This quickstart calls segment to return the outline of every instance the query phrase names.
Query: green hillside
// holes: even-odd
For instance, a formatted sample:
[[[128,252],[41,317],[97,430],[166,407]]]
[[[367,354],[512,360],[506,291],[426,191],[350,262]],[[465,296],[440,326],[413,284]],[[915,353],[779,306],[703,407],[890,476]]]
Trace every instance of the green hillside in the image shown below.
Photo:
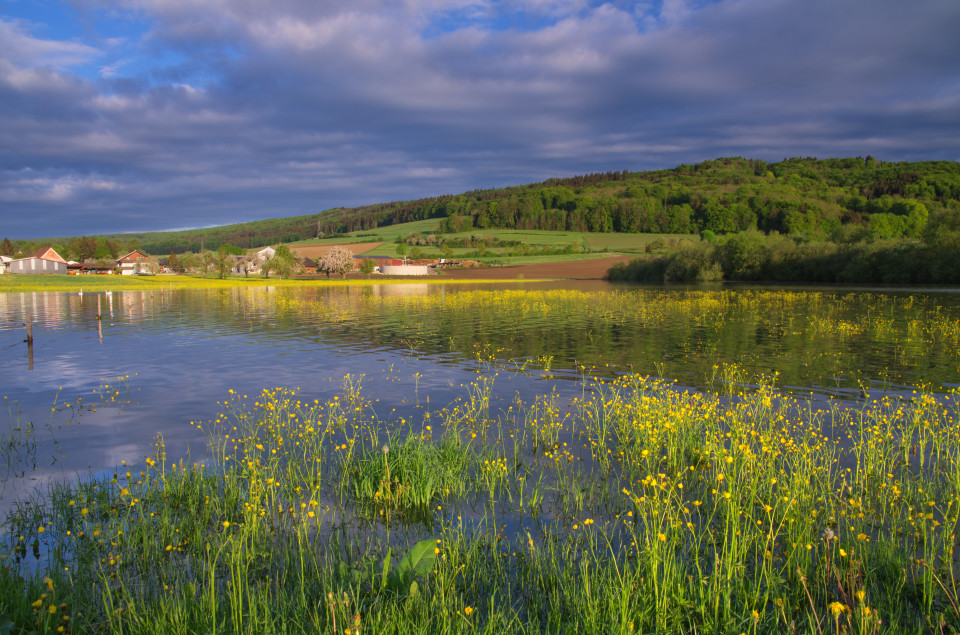
[[[739,158],[726,158],[659,171],[635,173],[621,172],[588,175],[504,189],[476,191],[453,196],[324,212],[318,225],[325,234],[370,230],[387,225],[437,218],[440,232],[459,232],[471,229],[501,228],[557,231],[690,234],[707,230],[724,233],[756,228],[765,232],[823,234],[836,233],[842,225],[869,226],[883,237],[914,236],[923,230],[924,216],[942,209],[960,209],[960,164],[953,162],[885,163],[871,159],[792,159],[773,164]]]
[[[600,173],[519,186],[353,208],[340,208],[309,215],[185,231],[111,235],[102,238],[124,246],[136,246],[154,255],[213,249],[225,243],[244,248],[321,238],[341,240],[347,235],[356,240],[392,240],[410,233],[461,234],[475,230],[507,229],[581,233],[660,234],[698,234],[705,231],[721,234],[750,230],[848,242],[865,238],[913,238],[921,236],[928,222],[950,223],[960,216],[960,163],[943,161],[885,163],[869,157],[841,159],[790,159],[775,163],[739,158],[725,158],[658,171]],[[412,222],[420,223],[418,230],[399,226]]]

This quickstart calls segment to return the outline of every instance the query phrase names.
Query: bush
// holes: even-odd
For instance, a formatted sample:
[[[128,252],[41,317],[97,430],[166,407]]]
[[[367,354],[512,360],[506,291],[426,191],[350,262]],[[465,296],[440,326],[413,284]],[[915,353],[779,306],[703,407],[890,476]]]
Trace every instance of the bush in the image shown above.
[[[707,244],[701,244],[682,248],[681,250],[673,254],[664,272],[663,282],[701,282],[718,281],[723,279],[723,271],[721,265],[714,258],[714,250]]]
[[[719,257],[724,272],[727,278],[733,280],[759,280],[765,276],[768,257],[768,252],[764,238],[759,232],[753,231],[749,232],[741,232],[728,237],[719,250]]]

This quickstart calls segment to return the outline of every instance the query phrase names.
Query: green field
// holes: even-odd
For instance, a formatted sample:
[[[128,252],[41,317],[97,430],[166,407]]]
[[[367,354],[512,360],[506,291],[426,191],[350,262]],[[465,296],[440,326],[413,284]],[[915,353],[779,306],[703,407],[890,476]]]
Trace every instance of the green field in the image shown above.
[[[473,230],[457,233],[436,235],[439,219],[430,219],[370,230],[352,232],[336,238],[302,241],[290,244],[299,246],[383,242],[381,246],[363,253],[370,256],[385,256],[396,257],[397,239],[411,237],[424,238],[432,234],[439,240],[461,240],[480,237],[496,240],[509,245],[487,247],[487,255],[477,256],[475,247],[453,247],[446,257],[475,259],[486,263],[493,259],[500,263],[519,264],[575,260],[585,256],[567,253],[551,256],[531,255],[519,256],[510,254],[516,247],[508,243],[518,242],[532,247],[554,249],[558,251],[569,249],[579,252],[643,253],[648,245],[656,241],[670,242],[685,239],[696,241],[700,239],[695,235],[594,233],[582,232],[494,229]],[[445,257],[438,246],[420,246],[423,257]],[[407,257],[414,246],[408,245]]]

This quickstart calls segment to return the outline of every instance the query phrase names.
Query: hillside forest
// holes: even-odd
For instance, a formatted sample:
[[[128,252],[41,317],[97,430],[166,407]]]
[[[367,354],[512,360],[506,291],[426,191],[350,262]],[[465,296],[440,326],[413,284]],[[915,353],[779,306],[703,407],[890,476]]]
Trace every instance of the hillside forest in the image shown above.
[[[354,208],[332,209],[316,214],[194,230],[55,239],[54,245],[66,258],[101,257],[134,248],[158,255],[216,249],[225,244],[243,249],[316,238],[332,238],[356,231],[374,235],[378,228],[427,219],[437,219],[436,236],[482,230],[506,229],[667,234],[701,234],[711,239],[746,232],[767,238],[788,236],[794,244],[829,242],[834,245],[872,244],[883,241],[960,249],[960,163],[947,161],[885,162],[868,157],[837,159],[794,158],[774,163],[741,158],[724,158],[663,170],[640,172],[610,172],[554,179],[534,184]],[[9,255],[26,252],[52,241],[4,241],[0,252]]]

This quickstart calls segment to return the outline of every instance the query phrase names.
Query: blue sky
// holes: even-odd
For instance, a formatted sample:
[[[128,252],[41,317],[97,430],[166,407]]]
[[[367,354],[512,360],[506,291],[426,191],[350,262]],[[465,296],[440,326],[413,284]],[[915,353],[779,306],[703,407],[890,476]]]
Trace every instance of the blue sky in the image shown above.
[[[271,0],[0,0],[0,237],[20,238],[192,228],[515,184],[597,171],[653,169],[733,155],[774,161],[793,156],[874,156],[886,160],[960,159],[960,2],[953,0],[660,0],[641,2],[585,0]]]

